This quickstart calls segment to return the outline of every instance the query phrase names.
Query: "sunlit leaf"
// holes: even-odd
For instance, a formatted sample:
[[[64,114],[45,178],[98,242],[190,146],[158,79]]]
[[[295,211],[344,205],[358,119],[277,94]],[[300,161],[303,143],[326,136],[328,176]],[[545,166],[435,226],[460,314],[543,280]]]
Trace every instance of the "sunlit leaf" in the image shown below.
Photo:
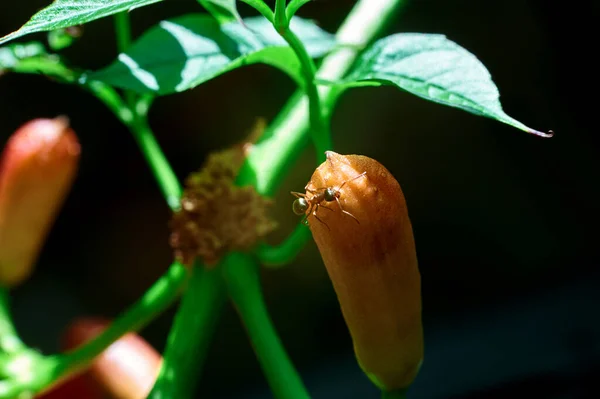
[[[18,30],[6,36],[0,38],[0,45],[10,40],[35,32],[49,31],[86,23],[98,19],[121,12],[156,3],[163,0],[55,0],[52,4],[36,13],[29,21]]]
[[[292,51],[275,32],[273,27],[261,18],[246,19],[243,24],[236,22],[221,25],[214,19],[206,15],[193,14],[161,22],[149,30],[133,44],[127,52],[119,55],[117,60],[104,69],[89,74],[83,77],[82,84],[87,80],[99,80],[115,86],[141,92],[165,94],[187,90],[228,71],[248,64],[263,63],[277,67],[299,82],[301,74],[299,61]],[[297,34],[305,43],[310,54],[315,57],[323,55],[335,45],[335,38],[308,21],[297,19],[292,26],[298,27]]]
[[[499,98],[499,93],[487,69],[474,55],[442,35],[410,33],[393,35],[377,41],[372,47],[363,53],[346,81],[348,85],[361,85],[366,81],[374,81],[396,86],[425,99],[464,110],[477,115],[492,118],[532,134],[547,137],[552,135],[535,130],[509,116],[503,111]]]

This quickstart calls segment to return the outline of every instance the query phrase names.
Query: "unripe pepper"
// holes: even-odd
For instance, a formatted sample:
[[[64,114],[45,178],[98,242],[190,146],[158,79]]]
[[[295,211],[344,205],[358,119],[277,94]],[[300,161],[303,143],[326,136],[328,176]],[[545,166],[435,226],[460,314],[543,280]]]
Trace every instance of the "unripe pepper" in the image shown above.
[[[48,232],[72,184],[79,160],[80,146],[74,132],[70,129],[66,118],[32,120],[24,125],[12,135],[4,148],[0,162],[0,283],[9,286],[17,285],[29,276]]]
[[[325,162],[316,169],[307,187],[305,196],[296,201],[310,205],[307,211],[309,225],[332,282],[353,341],[355,354],[362,369],[379,388],[390,391],[408,387],[416,376],[423,357],[423,337],[421,315],[421,297],[420,278],[412,229],[402,191],[397,181],[385,167],[373,159],[358,155],[340,155],[329,151]],[[318,206],[313,199],[322,199]]]

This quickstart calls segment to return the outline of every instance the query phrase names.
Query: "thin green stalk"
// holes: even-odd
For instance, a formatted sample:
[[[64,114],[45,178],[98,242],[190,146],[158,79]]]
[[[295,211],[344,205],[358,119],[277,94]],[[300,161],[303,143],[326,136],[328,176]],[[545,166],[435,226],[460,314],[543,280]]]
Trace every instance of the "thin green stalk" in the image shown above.
[[[178,262],[172,264],[167,272],[156,281],[148,291],[133,305],[125,312],[111,323],[109,327],[89,343],[63,355],[56,355],[61,361],[62,367],[70,370],[85,366],[95,357],[105,350],[109,345],[126,333],[138,330],[164,310],[179,296],[182,288],[188,279],[188,268]]]
[[[315,80],[316,74],[316,67],[314,62],[310,56],[301,40],[290,30],[289,25],[290,20],[286,14],[286,0],[276,0],[275,7],[274,26],[277,31],[290,46],[297,56],[301,64],[304,81],[304,86],[309,102],[309,117],[311,130],[311,134],[316,150],[318,163],[325,161],[325,151],[329,150],[332,146],[330,133],[327,122],[324,117],[321,105],[321,101]]]
[[[276,267],[285,265],[291,262],[300,252],[311,236],[310,231],[306,225],[299,223],[292,233],[287,237],[283,243],[275,247],[264,244],[258,246],[255,252],[256,255],[263,265],[270,267]]]
[[[300,8],[305,4],[311,1],[312,0],[292,0],[288,5],[286,11],[286,16],[289,21],[294,15],[295,15],[299,8]]]
[[[180,199],[182,192],[181,186],[175,174],[149,126],[146,117],[137,117],[135,121],[130,127],[134,137],[153,173],[168,204],[171,209],[176,210],[180,208]]]
[[[14,326],[10,313],[9,296],[7,289],[3,287],[0,287],[0,352],[6,354],[10,354],[19,352],[25,348],[25,346],[19,337]]]
[[[132,110],[112,87],[100,82],[94,81],[90,81],[85,86],[99,99],[129,128],[141,151],[150,167],[163,195],[171,209],[175,210],[179,208],[182,189],[178,180],[167,159],[148,124],[146,114],[149,102],[151,98],[142,97],[138,103],[131,106],[135,109],[136,115]]]
[[[406,394],[406,390],[401,390],[399,391],[382,391],[381,399],[405,399],[407,398]]]
[[[197,263],[194,267],[189,282],[169,335],[161,369],[157,382],[148,397],[152,399],[169,398],[179,398],[183,399],[192,397],[194,389],[204,362],[217,322],[226,298],[222,276],[218,267],[210,270]]]
[[[309,103],[309,115],[311,134],[316,150],[318,163],[325,161],[325,151],[332,149],[331,134],[328,127],[329,126],[323,115],[323,109],[321,105],[321,98],[315,82],[316,72],[316,67],[312,59],[307,52],[305,46],[297,36],[287,26],[281,34],[297,55],[301,63],[305,82],[305,88]]]
[[[273,195],[285,176],[284,172],[290,169],[299,155],[309,142],[306,133],[309,126],[308,100],[299,90],[291,98],[265,134],[265,139],[254,146],[239,175],[239,181],[246,184],[253,184],[259,193],[269,196]],[[392,16],[400,12],[407,3],[407,0],[360,0],[354,7],[338,31],[336,37],[338,42],[349,45],[335,51],[324,59],[317,73],[317,77],[326,80],[335,81],[344,76],[357,57],[359,48],[363,48],[380,33]],[[325,108],[332,108],[338,95],[328,87],[321,87],[319,91]]]
[[[262,15],[271,23],[273,24],[274,22],[274,14],[270,7],[261,0],[242,0],[240,1],[249,5],[255,9]]]
[[[310,397],[288,356],[274,328],[266,307],[262,293],[259,275],[259,265],[248,255],[237,253],[231,253],[223,265],[223,272],[229,293],[244,323],[258,359],[275,398],[282,399],[305,399]]]
[[[131,26],[130,22],[129,13],[125,11],[126,12],[121,12],[114,15],[115,26],[115,30],[117,43],[117,48],[119,52],[123,52],[127,50],[130,46],[132,41],[131,30]]]
[[[131,45],[132,41],[131,25],[129,13],[126,11],[114,14],[115,28],[115,33],[117,45],[117,49],[119,53],[123,53],[127,51]],[[129,90],[125,90],[124,95],[128,104],[134,112],[133,105],[136,100],[136,94]]]

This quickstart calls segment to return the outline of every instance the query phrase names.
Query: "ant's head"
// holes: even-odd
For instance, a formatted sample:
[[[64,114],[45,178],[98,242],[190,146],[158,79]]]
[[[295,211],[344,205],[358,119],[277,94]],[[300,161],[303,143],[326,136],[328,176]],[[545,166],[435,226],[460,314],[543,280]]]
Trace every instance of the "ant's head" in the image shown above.
[[[326,200],[324,201],[331,202],[335,200],[340,197],[340,191],[334,188],[327,188],[324,192],[324,197],[322,197]]]

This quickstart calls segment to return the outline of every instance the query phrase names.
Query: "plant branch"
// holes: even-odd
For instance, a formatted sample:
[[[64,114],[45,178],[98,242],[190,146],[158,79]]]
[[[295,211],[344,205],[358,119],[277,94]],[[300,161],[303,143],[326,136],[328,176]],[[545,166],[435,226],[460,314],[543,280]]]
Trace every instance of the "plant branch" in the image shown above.
[[[61,368],[71,370],[78,369],[87,365],[91,360],[102,352],[113,342],[129,331],[137,331],[156,316],[167,308],[179,295],[182,288],[188,279],[188,269],[183,265],[177,262],[172,264],[167,272],[155,282],[149,290],[133,305],[125,312],[111,323],[109,327],[94,339],[88,343],[66,354],[57,356],[61,361]]]
[[[239,0],[242,2],[247,4],[255,9],[262,15],[270,22],[273,24],[274,22],[274,14],[270,7],[261,0]]]
[[[286,16],[289,21],[303,5],[311,1],[312,0],[292,0],[288,5],[286,11]]]
[[[120,53],[124,52],[130,47],[132,40],[130,19],[128,11],[124,11],[114,15],[115,26],[115,30],[117,43],[117,48]]]
[[[306,399],[310,397],[288,356],[274,328],[266,307],[262,293],[259,277],[259,266],[248,255],[237,253],[231,253],[223,265],[223,271],[228,291],[246,327],[249,337],[259,361],[268,381],[275,398],[284,399]]]
[[[158,379],[148,398],[152,399],[167,398],[185,398],[192,397],[197,379],[204,362],[217,322],[226,298],[222,277],[219,268],[207,269],[197,261],[193,268],[188,286],[183,296],[172,327],[170,331],[164,358]]]
[[[265,139],[254,146],[239,175],[238,181],[242,184],[253,184],[261,195],[272,196],[285,176],[283,172],[290,169],[299,155],[308,143],[309,111],[307,98],[298,90],[288,102],[264,135]],[[358,56],[358,49],[363,48],[379,34],[390,19],[406,5],[406,0],[360,0],[354,7],[336,34],[338,42],[347,45],[335,51],[324,59],[317,73],[318,78],[334,81],[343,77]],[[332,108],[337,97],[330,87],[321,87],[319,91],[325,108]]]
[[[264,244],[258,246],[255,252],[256,255],[263,265],[274,268],[280,266],[290,263],[300,252],[311,236],[310,231],[304,224],[299,223],[292,233],[287,237],[283,243],[275,247]]]

